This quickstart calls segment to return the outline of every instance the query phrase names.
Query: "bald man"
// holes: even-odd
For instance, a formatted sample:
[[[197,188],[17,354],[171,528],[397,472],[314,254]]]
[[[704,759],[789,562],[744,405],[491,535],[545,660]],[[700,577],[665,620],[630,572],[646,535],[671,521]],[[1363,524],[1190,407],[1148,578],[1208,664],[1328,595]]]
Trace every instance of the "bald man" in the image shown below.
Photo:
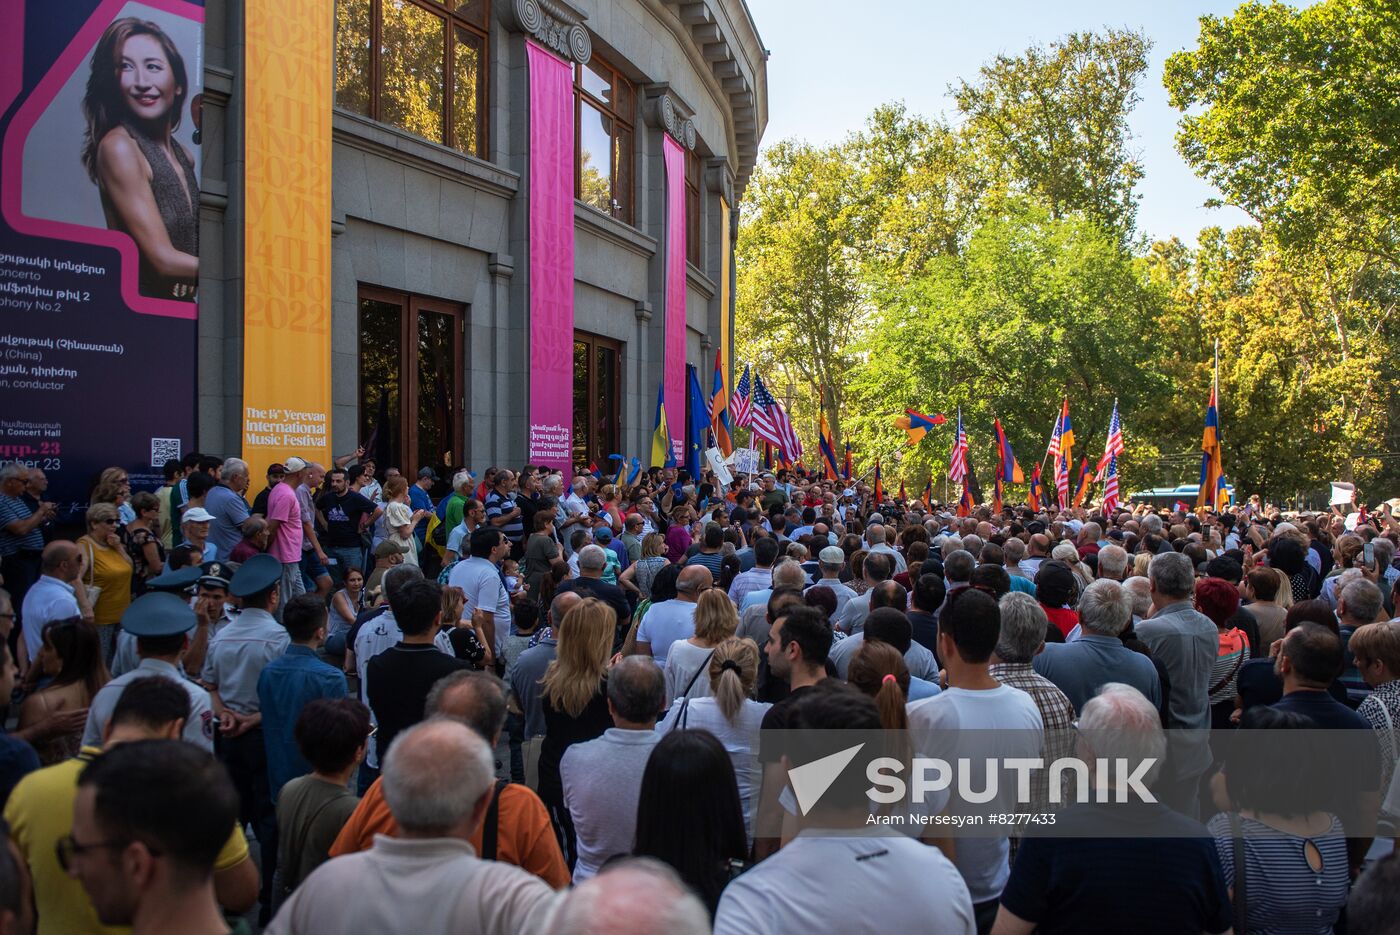
[[[21,653],[21,668],[25,670],[29,661],[35,660],[42,645],[42,633],[45,625],[51,622],[81,616],[91,620],[93,615],[92,608],[82,609],[87,597],[79,598],[78,583],[84,571],[85,555],[75,543],[64,540],[56,540],[45,547],[42,553],[39,580],[26,592],[21,609],[22,630],[24,638]]]
[[[644,617],[637,633],[637,654],[651,654],[658,665],[664,667],[666,656],[673,641],[688,639],[695,635],[694,622],[695,608],[701,593],[713,586],[713,576],[703,564],[684,567],[677,580],[677,595],[675,599],[653,604]]]

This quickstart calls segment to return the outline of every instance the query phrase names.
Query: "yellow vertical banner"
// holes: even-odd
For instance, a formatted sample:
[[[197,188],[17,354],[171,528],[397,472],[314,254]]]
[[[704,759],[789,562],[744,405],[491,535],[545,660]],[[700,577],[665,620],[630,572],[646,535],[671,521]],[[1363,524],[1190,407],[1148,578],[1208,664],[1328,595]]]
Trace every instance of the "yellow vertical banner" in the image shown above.
[[[243,458],[249,462],[253,479],[262,479],[267,465],[295,455],[328,464],[330,456],[331,399],[331,272],[333,48],[333,3],[274,0],[245,0],[245,175],[243,379]]]
[[[719,200],[721,212],[721,261],[720,265],[721,275],[720,293],[721,309],[721,330],[720,335],[721,369],[726,399],[733,399],[732,334],[732,246],[730,238],[731,208],[722,195]]]

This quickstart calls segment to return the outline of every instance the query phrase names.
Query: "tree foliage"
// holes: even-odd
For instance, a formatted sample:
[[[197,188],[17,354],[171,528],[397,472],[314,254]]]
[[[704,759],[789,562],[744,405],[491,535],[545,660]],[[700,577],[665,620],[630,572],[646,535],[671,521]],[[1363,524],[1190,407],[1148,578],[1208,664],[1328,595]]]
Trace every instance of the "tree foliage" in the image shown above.
[[[1199,47],[1170,57],[1163,79],[1182,116],[1177,144],[1189,164],[1258,222],[1236,230],[1205,229],[1193,248],[1175,239],[1148,244],[1135,228],[1137,165],[1126,123],[1146,71],[1147,38],[1129,30],[1078,34],[993,61],[953,88],[958,122],[912,114],[897,102],[877,108],[861,131],[827,148],[785,140],[766,152],[751,188],[738,244],[740,356],[797,388],[790,406],[803,435],[815,436],[818,386],[828,387],[827,417],[856,443],[860,467],[898,447],[904,435],[891,422],[905,407],[964,414],[974,462],[985,480],[993,466],[992,419],[1001,418],[1026,472],[1041,458],[1060,398],[1070,396],[1079,454],[1100,455],[1114,398],[1119,402],[1128,452],[1119,463],[1128,489],[1196,481],[1202,422],[1217,341],[1225,470],[1239,491],[1286,499],[1350,476],[1367,492],[1400,478],[1400,420],[1389,417],[1397,406],[1400,278],[1394,205],[1400,202],[1399,24],[1395,7],[1358,0],[1325,0],[1305,9],[1248,2],[1229,17],[1202,17]],[[903,479],[915,489],[944,470],[952,432],[946,429],[885,465],[886,483]]]

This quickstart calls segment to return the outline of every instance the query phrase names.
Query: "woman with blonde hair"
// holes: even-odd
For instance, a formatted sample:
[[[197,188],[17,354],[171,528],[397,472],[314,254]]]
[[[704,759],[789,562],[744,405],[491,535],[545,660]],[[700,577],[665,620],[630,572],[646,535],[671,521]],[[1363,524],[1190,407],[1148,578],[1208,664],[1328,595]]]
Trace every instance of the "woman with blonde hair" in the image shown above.
[[[748,831],[752,838],[753,819],[761,775],[761,769],[757,756],[760,729],[763,717],[772,705],[754,701],[751,696],[757,679],[759,660],[758,646],[752,640],[730,637],[719,643],[714,649],[707,667],[710,684],[709,697],[678,698],[656,729],[663,734],[675,730],[707,730],[720,740],[733,762]]]
[[[667,703],[680,699],[704,697],[710,694],[710,680],[701,676],[717,646],[734,635],[739,624],[739,618],[734,604],[721,589],[713,588],[701,593],[694,613],[695,635],[685,640],[673,643],[668,652],[664,667]]]
[[[1136,554],[1133,559],[1132,573],[1126,577],[1141,577],[1145,578],[1149,577],[1149,568],[1154,555],[1146,551],[1141,551]]]
[[[617,487],[612,484],[603,484],[598,491],[599,516],[607,519],[614,536],[620,535],[624,527],[623,517],[619,504],[620,495]]]
[[[128,502],[131,496],[131,487],[127,471],[119,467],[109,467],[101,472],[90,498],[90,504],[109,503],[115,506],[119,512],[119,525],[123,526],[136,518],[136,512]]]
[[[1052,559],[1064,562],[1070,569],[1078,580],[1081,591],[1094,581],[1094,575],[1083,562],[1077,549],[1072,542],[1064,541],[1055,546],[1051,554]]]
[[[879,712],[882,727],[887,730],[907,730],[909,724],[906,707],[910,682],[910,674],[903,657],[896,649],[884,642],[873,641],[864,643],[851,660],[848,670],[848,682],[875,700]]]
[[[553,630],[557,644],[555,660],[550,663],[541,679],[541,701],[546,733],[540,747],[538,792],[566,844],[565,857],[572,867],[575,850],[573,825],[564,802],[559,766],[568,746],[597,738],[613,725],[607,702],[607,674],[616,626],[616,614],[605,602],[588,597],[572,608]]]
[[[84,557],[84,572],[76,587],[95,587],[101,589],[92,607],[93,617],[101,642],[103,659],[109,666],[114,653],[117,626],[132,597],[132,562],[118,533],[119,515],[117,506],[107,502],[98,502],[89,507],[86,514],[87,533],[76,541]]]
[[[657,573],[669,563],[666,554],[667,549],[665,538],[661,533],[649,533],[642,538],[641,558],[630,565],[619,576],[619,584],[623,589],[639,594],[643,600],[649,601],[651,597],[651,587]]]

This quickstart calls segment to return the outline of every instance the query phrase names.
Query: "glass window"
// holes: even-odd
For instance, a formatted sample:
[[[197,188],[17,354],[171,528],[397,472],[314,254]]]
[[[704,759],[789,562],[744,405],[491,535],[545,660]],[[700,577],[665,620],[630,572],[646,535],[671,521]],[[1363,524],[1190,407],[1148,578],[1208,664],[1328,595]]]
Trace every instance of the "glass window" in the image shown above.
[[[479,156],[485,153],[486,27],[489,0],[336,0],[336,102],[339,106],[436,142]]]
[[[434,466],[442,476],[463,460],[461,446],[464,429],[462,383],[462,324],[466,310],[460,305],[361,285],[360,292],[359,395],[360,439],[382,467],[397,467],[412,478],[422,466]]]
[[[701,159],[694,151],[686,153],[686,219],[687,223],[686,236],[687,261],[698,268],[702,265],[701,237],[702,231],[701,180]]]
[[[621,345],[614,341],[576,331],[574,347],[574,460],[576,465],[585,466],[594,461],[605,474],[616,470],[616,463],[608,459],[612,453],[626,454],[619,450],[619,442]]]
[[[631,83],[617,71],[595,55],[587,65],[576,66],[577,123],[576,194],[581,201],[629,224],[633,223],[633,130],[636,104],[635,91]]]

